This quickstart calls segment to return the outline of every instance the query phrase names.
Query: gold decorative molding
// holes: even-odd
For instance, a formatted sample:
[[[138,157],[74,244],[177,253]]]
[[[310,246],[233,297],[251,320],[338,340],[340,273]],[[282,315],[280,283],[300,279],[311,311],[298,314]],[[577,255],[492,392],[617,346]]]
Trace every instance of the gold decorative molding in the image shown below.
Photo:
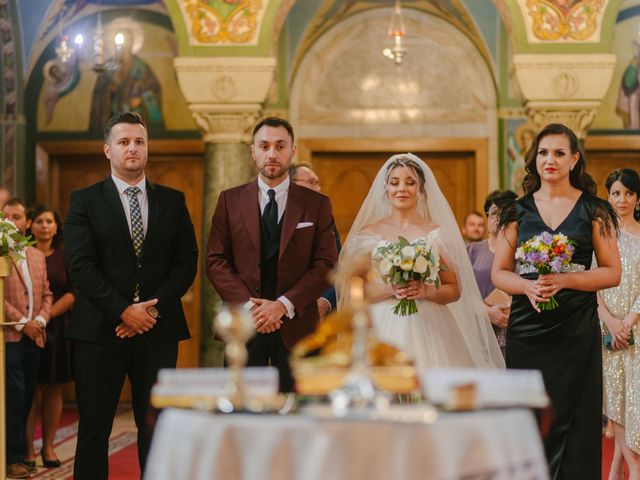
[[[606,0],[517,0],[527,24],[527,32],[530,42],[556,42],[560,41],[581,42],[598,42],[600,38],[600,28]]]
[[[256,45],[261,22],[269,2],[262,0],[179,0],[178,3],[188,31],[191,45]]]
[[[536,128],[540,128],[548,123],[557,122],[565,123],[573,129],[579,137],[583,137],[590,126],[595,114],[608,90],[616,63],[616,56],[612,54],[517,54],[513,56],[511,73],[515,79],[517,89],[521,97],[527,115]]]
[[[561,123],[566,125],[574,131],[579,138],[585,138],[588,130],[597,112],[600,102],[585,102],[581,104],[574,104],[570,106],[564,105],[543,104],[539,105],[533,102],[527,104],[525,110],[530,120],[537,130],[551,123]]]
[[[202,133],[204,141],[208,143],[238,143],[242,142],[249,143],[251,139],[251,134],[252,128],[258,120],[260,114],[259,110],[243,112],[220,112],[215,107],[210,105],[204,106],[192,105],[190,108],[197,125]]]

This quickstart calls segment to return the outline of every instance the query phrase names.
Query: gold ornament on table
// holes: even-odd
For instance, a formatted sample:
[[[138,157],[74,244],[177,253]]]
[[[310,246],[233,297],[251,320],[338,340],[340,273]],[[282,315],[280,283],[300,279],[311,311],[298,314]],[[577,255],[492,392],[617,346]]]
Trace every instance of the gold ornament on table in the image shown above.
[[[386,393],[399,394],[414,392],[419,386],[416,371],[406,354],[397,348],[379,341],[373,335],[365,289],[370,273],[370,258],[355,260],[338,281],[348,285],[345,293],[349,298],[348,307],[329,315],[319,325],[314,333],[302,339],[292,350],[291,360],[297,393],[305,395],[331,395],[337,404],[345,403],[351,406],[371,406]]]
[[[243,377],[243,372],[248,356],[246,343],[256,332],[252,315],[249,310],[242,307],[230,307],[224,304],[216,315],[213,326],[214,332],[219,334],[225,342],[225,356],[229,363],[230,372],[226,395],[217,398],[215,407],[219,412],[226,413],[241,411],[248,411],[256,413],[263,412],[271,412],[288,413],[293,407],[293,398],[282,395],[268,396],[256,396],[248,394]]]

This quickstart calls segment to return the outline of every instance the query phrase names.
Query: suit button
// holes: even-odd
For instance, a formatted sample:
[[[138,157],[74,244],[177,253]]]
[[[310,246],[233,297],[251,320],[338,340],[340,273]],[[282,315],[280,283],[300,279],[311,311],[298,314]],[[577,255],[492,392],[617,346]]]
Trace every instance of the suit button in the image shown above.
[[[255,288],[255,292],[259,293],[259,286],[256,286]]]
[[[142,267],[141,263],[137,263],[137,268],[142,268]]]

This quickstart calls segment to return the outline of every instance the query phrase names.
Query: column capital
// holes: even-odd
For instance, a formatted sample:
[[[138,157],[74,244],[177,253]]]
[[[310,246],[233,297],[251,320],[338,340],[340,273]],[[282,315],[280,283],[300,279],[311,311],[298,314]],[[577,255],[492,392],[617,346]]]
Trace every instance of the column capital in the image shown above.
[[[203,135],[205,141],[212,143],[232,143],[249,141],[252,127],[259,117],[273,82],[276,63],[276,59],[272,57],[178,57],[173,61],[179,84],[195,120]]]
[[[578,137],[584,138],[608,89],[616,63],[616,55],[612,54],[517,54],[513,56],[511,72],[516,81],[516,87],[522,99],[525,111],[537,129],[551,122],[561,122],[573,129]]]

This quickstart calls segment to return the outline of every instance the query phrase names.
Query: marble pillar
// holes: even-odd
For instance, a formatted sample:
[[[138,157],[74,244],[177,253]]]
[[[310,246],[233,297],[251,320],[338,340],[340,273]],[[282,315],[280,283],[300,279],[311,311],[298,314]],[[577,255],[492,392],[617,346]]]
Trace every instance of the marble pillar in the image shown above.
[[[609,87],[616,63],[616,54],[517,54],[513,56],[511,73],[515,78],[517,88],[522,99],[526,114],[537,129],[549,123],[563,123],[572,128],[579,138],[584,138]]]
[[[221,57],[212,58],[202,57],[179,57],[174,60],[179,83],[189,107],[206,143],[205,162],[203,224],[201,257],[203,277],[202,284],[202,355],[201,365],[206,366],[222,366],[222,343],[214,340],[211,328],[217,304],[219,300],[205,273],[204,258],[212,218],[219,194],[224,190],[250,181],[255,175],[249,148],[253,126],[259,119],[274,77],[275,59],[262,57],[251,58]]]

